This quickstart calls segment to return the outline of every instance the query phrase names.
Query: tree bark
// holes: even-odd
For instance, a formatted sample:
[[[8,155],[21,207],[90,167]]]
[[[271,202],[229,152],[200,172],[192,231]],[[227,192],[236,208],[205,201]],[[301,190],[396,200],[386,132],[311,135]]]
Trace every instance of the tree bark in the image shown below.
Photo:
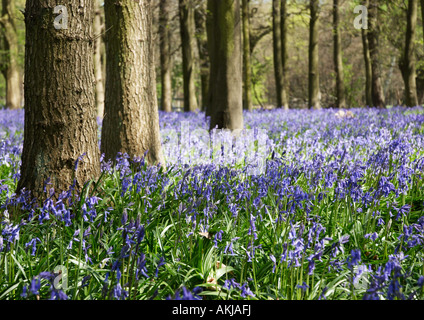
[[[211,114],[210,130],[216,128],[221,129],[239,130],[243,129],[242,85],[242,69],[240,3],[239,0],[208,0],[208,8],[207,29],[211,68],[210,75],[210,88],[208,108]]]
[[[249,4],[250,0],[242,0],[242,16],[243,50],[243,109],[250,111],[254,110],[253,109],[252,94],[252,84],[251,67],[250,44],[250,35]]]
[[[340,29],[339,4],[339,0],[333,0],[333,31],[334,53],[334,61],[336,80],[336,108],[346,108],[345,90],[344,83],[343,65],[342,58],[341,42]]]
[[[179,0],[179,8],[180,24],[181,40],[183,63],[183,72],[184,94],[184,112],[193,112],[198,109],[198,105],[196,96],[195,73],[195,60],[194,56],[195,40],[195,30],[194,7],[193,0]]]
[[[206,111],[207,107],[209,87],[209,70],[210,66],[209,61],[209,57],[207,40],[206,27],[206,7],[202,1],[199,6],[196,8],[195,13],[196,35],[199,55],[200,65],[201,92],[201,107],[202,111]]]
[[[379,59],[379,49],[378,26],[378,12],[379,0],[371,0],[369,3],[369,15],[368,19],[369,25],[369,30],[367,34],[368,39],[368,43],[370,54],[371,65],[372,71],[371,86],[372,90],[372,106],[380,108],[385,108],[385,101],[384,94],[381,82],[381,73]]]
[[[407,22],[407,26],[405,43],[404,62],[404,70],[405,90],[406,106],[413,107],[418,105],[416,82],[415,54],[415,41],[417,18],[418,4],[418,0],[408,0]]]
[[[101,135],[101,152],[105,154],[105,158],[114,160],[119,152],[126,153],[131,157],[141,157],[148,151],[146,158],[149,164],[164,164],[160,138],[156,88],[156,81],[152,27],[152,4],[150,0],[126,1],[105,1],[106,39],[106,58],[107,62],[106,73],[105,115]]]
[[[27,0],[25,12],[26,36],[25,69],[25,118],[21,173],[17,188],[17,193],[24,189],[32,191],[32,195],[40,199],[44,197],[43,188],[47,179],[51,178],[47,190],[54,188],[56,195],[70,187],[73,182],[79,191],[87,180],[95,179],[100,175],[99,151],[97,140],[97,128],[94,91],[93,34],[94,4],[93,0],[76,0],[68,1],[66,7],[69,15],[67,29],[57,29],[53,26],[56,16],[53,10],[58,2],[54,0]],[[85,154],[75,173],[74,167],[79,157]]]
[[[282,108],[287,109],[288,107],[287,98],[284,81],[283,58],[282,33],[281,35],[282,28],[281,24],[282,20],[281,0],[273,0],[273,49],[274,65],[274,69],[276,88],[276,92],[277,108]]]
[[[318,33],[319,13],[319,0],[311,0],[310,3],[310,28],[309,51],[309,86],[308,90],[309,94],[309,108],[317,109],[321,109],[320,99],[319,94],[319,56],[319,37]]]
[[[372,95],[372,69],[371,58],[369,49],[368,34],[368,29],[361,28],[361,32],[362,36],[363,50],[365,69],[365,77],[366,81],[365,86],[365,99],[366,105],[367,107],[371,107],[373,106]],[[368,8],[369,6],[369,0],[364,0],[363,5]]]
[[[282,102],[283,104],[283,108],[287,110],[289,109],[289,99],[287,79],[288,69],[288,34],[287,28],[288,24],[287,21],[289,15],[287,9],[287,0],[281,0],[281,49],[282,59],[283,81],[283,89],[284,93]]]
[[[102,38],[102,34],[104,31],[103,8],[100,7],[100,6],[97,0],[94,22],[94,33],[95,37],[94,46],[94,59],[95,81],[95,90],[96,102],[97,116],[102,118],[104,114],[104,103],[105,97],[103,77],[103,72],[102,49],[103,43]]]
[[[172,69],[171,54],[170,43],[171,39],[170,28],[170,21],[169,0],[160,0],[159,32],[160,48],[161,81],[161,110],[167,112],[172,112]]]
[[[18,60],[19,49],[18,46],[18,36],[15,21],[15,4],[14,0],[2,0],[2,15],[0,19],[0,23],[2,27],[2,39],[6,53],[4,63],[2,63],[2,72],[6,81],[6,108],[11,109],[19,109],[22,105],[22,94],[21,90],[22,82],[21,73],[19,69]]]

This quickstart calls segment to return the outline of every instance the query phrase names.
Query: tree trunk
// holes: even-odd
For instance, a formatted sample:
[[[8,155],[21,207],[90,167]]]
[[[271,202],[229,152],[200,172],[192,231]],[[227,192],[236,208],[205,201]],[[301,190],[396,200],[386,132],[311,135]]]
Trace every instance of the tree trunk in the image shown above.
[[[242,0],[242,16],[243,50],[243,109],[250,111],[254,110],[253,109],[252,94],[252,84],[251,67],[250,44],[250,37],[249,4],[250,0]]]
[[[284,81],[283,58],[282,38],[281,31],[282,31],[281,24],[281,19],[282,15],[281,10],[281,0],[273,0],[273,46],[274,68],[276,87],[277,108],[286,108],[288,107]]]
[[[405,88],[406,106],[413,107],[418,105],[416,82],[415,54],[415,41],[417,18],[418,4],[418,0],[408,0],[407,24],[406,37],[405,43],[404,62],[404,72]]]
[[[102,118],[104,114],[104,101],[105,97],[103,77],[102,54],[102,47],[103,43],[102,38],[102,34],[104,31],[103,8],[101,8],[99,4],[96,4],[96,8],[94,22],[94,33],[95,37],[94,46],[94,65],[96,86],[95,87],[95,94],[96,98],[97,114],[98,117]]]
[[[372,97],[372,69],[371,58],[369,49],[368,34],[368,29],[361,28],[363,47],[363,51],[365,67],[365,78],[366,82],[365,87],[365,97],[366,105],[367,107],[371,107],[373,106]],[[369,6],[369,0],[364,0],[363,5],[368,8]]]
[[[369,30],[367,34],[368,38],[368,43],[370,54],[371,65],[372,71],[371,86],[372,90],[372,104],[374,107],[383,108],[385,107],[385,100],[381,82],[381,75],[379,59],[379,50],[378,27],[378,10],[379,0],[371,0],[369,6],[369,15],[368,19],[369,23]]]
[[[309,108],[321,109],[319,93],[319,55],[319,44],[318,46],[319,38],[318,30],[319,14],[319,0],[310,0],[310,12],[311,16],[310,21],[310,28],[309,51]]]
[[[208,0],[208,16],[207,23],[208,41],[211,67],[210,76],[210,88],[208,108],[211,114],[210,130],[216,128],[221,129],[239,130],[243,129],[242,85],[242,62],[240,4],[239,0]]]
[[[74,183],[78,191],[88,179],[97,179],[100,173],[99,152],[97,141],[97,128],[94,89],[94,73],[93,58],[94,50],[92,40],[93,34],[94,4],[93,0],[73,0],[67,2],[68,22],[68,29],[55,29],[53,22],[57,16],[53,10],[58,2],[54,0],[27,0],[25,12],[26,36],[25,71],[25,119],[21,174],[17,189],[17,193],[25,188],[31,191],[33,196],[44,199],[43,190],[44,182],[50,178],[50,183],[47,189],[54,188],[56,196]],[[74,166],[78,158],[85,154],[76,171]]]
[[[287,5],[287,0],[281,0],[281,50],[282,60],[283,82],[283,92],[284,92],[282,101],[282,105],[284,109],[289,110],[289,98],[287,81],[288,67],[288,48],[287,41],[288,43],[287,28],[288,24],[287,22],[288,18]]]
[[[196,96],[195,73],[195,60],[194,56],[195,40],[195,30],[194,7],[193,0],[179,0],[179,8],[180,24],[181,40],[183,63],[184,100],[184,112],[193,112],[198,109],[198,105]]]
[[[114,160],[119,152],[126,153],[131,157],[142,157],[148,151],[146,158],[150,164],[164,163],[161,147],[156,89],[156,82],[152,28],[152,5],[150,0],[142,0],[138,1],[105,1],[106,36],[106,58],[107,62],[106,77],[105,118],[104,116],[101,138],[101,152],[105,154],[105,158]]]
[[[22,96],[21,89],[22,81],[18,63],[18,55],[19,51],[18,46],[18,37],[15,22],[15,4],[14,0],[2,0],[2,15],[0,19],[0,23],[2,26],[2,35],[4,48],[7,53],[5,56],[4,64],[2,66],[2,72],[6,81],[6,108],[11,109],[19,109],[22,105]]]
[[[160,48],[161,81],[161,110],[167,112],[172,112],[172,68],[170,46],[171,37],[170,30],[170,21],[169,0],[160,0],[159,32]]]
[[[196,8],[195,13],[196,35],[199,55],[200,65],[201,92],[201,107],[202,111],[207,111],[207,106],[209,87],[209,70],[210,66],[206,31],[206,7],[202,1],[201,4]]]
[[[339,0],[334,0],[333,5],[333,31],[334,53],[334,61],[336,80],[336,108],[346,108],[345,92],[344,83],[343,64],[342,60],[341,39],[339,27],[340,23],[339,10]]]

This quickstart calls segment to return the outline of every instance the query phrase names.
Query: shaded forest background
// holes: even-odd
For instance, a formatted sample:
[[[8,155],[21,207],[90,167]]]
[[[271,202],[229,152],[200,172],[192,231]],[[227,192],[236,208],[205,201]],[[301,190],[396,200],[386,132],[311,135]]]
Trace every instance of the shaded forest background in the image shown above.
[[[389,1],[380,1],[378,22],[379,44],[380,49],[379,56],[383,88],[386,105],[403,105],[405,101],[405,87],[400,68],[403,60],[407,22],[407,1],[393,0]],[[251,66],[252,70],[252,99],[255,107],[274,107],[277,102],[273,60],[272,14],[272,0],[249,0]],[[288,63],[286,76],[288,88],[290,108],[306,108],[308,97],[308,55],[310,14],[309,9],[309,1],[288,1]],[[354,9],[362,1],[342,0],[339,2],[341,43],[346,103],[347,107],[365,107],[365,71],[361,30],[355,28],[353,23],[358,14],[354,14]],[[321,2],[319,29],[319,68],[321,103],[322,107],[334,107],[336,103],[335,88],[336,82],[333,59],[333,1],[325,0]],[[169,12],[171,20],[169,29],[171,38],[172,94],[174,110],[182,110],[184,97],[180,24],[178,6],[178,0],[170,0]],[[424,62],[423,23],[421,14],[418,15],[415,43],[418,103],[423,104],[424,80]],[[25,34],[23,11],[25,6],[25,0],[16,0],[16,25],[19,43],[19,56],[18,63],[22,73],[24,62]],[[161,74],[159,40],[159,1],[156,1],[154,8],[155,55],[158,99],[161,99]],[[0,66],[3,73],[0,79],[0,104],[5,105],[5,62],[9,51],[4,49],[4,42],[1,46]],[[199,46],[195,46],[195,79],[198,103],[201,104],[201,72],[202,64],[199,54]],[[204,19],[205,9],[202,5],[205,1],[197,0],[196,21]],[[99,1],[99,17],[102,28],[95,30],[104,34],[103,1]],[[196,40],[205,36],[196,24]],[[104,45],[101,41],[101,58],[104,62]]]

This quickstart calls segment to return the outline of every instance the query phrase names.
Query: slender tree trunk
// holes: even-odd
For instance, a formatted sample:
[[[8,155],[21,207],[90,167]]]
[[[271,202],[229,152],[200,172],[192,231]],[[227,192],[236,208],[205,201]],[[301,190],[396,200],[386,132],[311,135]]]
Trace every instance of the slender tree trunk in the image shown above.
[[[0,19],[0,23],[2,27],[3,34],[2,35],[5,52],[7,52],[5,62],[2,67],[2,72],[6,81],[6,108],[11,109],[16,109],[21,108],[22,96],[21,89],[22,81],[18,63],[18,56],[19,52],[18,45],[18,37],[15,22],[15,0],[2,0],[2,15]]]
[[[103,43],[101,34],[104,32],[103,10],[98,3],[96,7],[94,22],[94,34],[96,38],[94,42],[94,58],[95,80],[96,82],[95,91],[97,111],[97,116],[102,118],[104,114],[104,101],[105,97],[103,77],[102,54],[102,47]]]
[[[159,32],[160,48],[161,81],[161,110],[167,112],[172,112],[172,67],[170,47],[171,36],[170,31],[170,11],[169,7],[170,5],[169,0],[160,0]]]
[[[368,43],[370,54],[372,73],[371,85],[372,89],[372,104],[374,107],[383,108],[385,107],[385,100],[381,82],[381,75],[379,59],[379,50],[378,27],[378,12],[379,0],[371,0],[369,3],[369,19],[368,17],[369,25],[369,30],[367,34],[368,38]]]
[[[138,1],[105,1],[106,37],[106,58],[107,62],[106,81],[105,114],[102,130],[101,152],[105,154],[105,158],[114,160],[119,152],[126,153],[131,157],[142,157],[147,152],[147,161],[151,164],[164,163],[161,146],[159,127],[159,119],[157,107],[156,82],[152,28],[152,2],[148,0]]]
[[[193,112],[198,109],[198,105],[196,96],[195,73],[195,60],[194,56],[195,40],[195,30],[194,7],[193,0],[179,0],[180,29],[181,33],[182,54],[183,60],[183,71],[184,93],[184,112]]]
[[[210,90],[208,107],[211,111],[211,116],[210,129],[217,127],[221,129],[239,130],[243,129],[242,85],[242,56],[240,6],[239,0],[208,0],[208,10],[207,29],[211,68],[210,77]]]
[[[287,81],[288,67],[288,48],[287,41],[288,43],[287,28],[288,24],[287,22],[288,18],[287,5],[287,0],[281,0],[281,44],[282,66],[283,90],[282,103],[282,107],[287,110],[289,109],[289,98]]]
[[[287,101],[284,82],[283,68],[283,64],[282,57],[283,57],[281,29],[281,0],[273,0],[273,48],[274,66],[274,70],[276,86],[276,92],[277,108],[285,107],[285,104]]]
[[[318,26],[319,20],[319,0],[311,0],[310,3],[310,28],[309,51],[309,108],[321,109],[320,101],[319,74],[319,41]]]
[[[210,69],[206,29],[206,7],[202,1],[201,4],[196,8],[195,12],[196,34],[199,55],[200,65],[201,92],[201,107],[202,111],[207,111],[207,106],[209,87],[209,67]]]
[[[342,58],[341,42],[340,29],[339,4],[339,0],[333,0],[333,31],[334,53],[334,61],[336,80],[336,104],[337,108],[346,108],[345,92],[344,83],[343,65]]]
[[[58,2],[54,0],[27,0],[25,12],[26,36],[25,69],[25,119],[21,174],[17,189],[17,193],[24,189],[31,191],[33,196],[44,199],[43,188],[46,180],[51,179],[47,189],[54,188],[56,196],[74,183],[78,191],[88,179],[97,179],[100,173],[100,156],[97,140],[97,126],[95,105],[93,59],[94,50],[92,40],[93,36],[94,0],[78,0],[67,1],[68,29],[55,29],[53,22],[57,15],[52,11]],[[84,154],[75,173],[74,166],[78,158]]]
[[[251,111],[253,110],[252,93],[252,86],[251,67],[250,44],[250,37],[249,4],[250,0],[242,0],[242,17],[243,49],[243,109]]]
[[[365,67],[365,77],[366,81],[365,86],[365,99],[366,105],[367,107],[371,107],[373,106],[372,95],[372,69],[371,58],[369,49],[368,34],[368,29],[361,28],[363,47],[363,51]],[[369,8],[369,0],[364,0],[363,5],[368,8]]]
[[[404,71],[406,106],[413,107],[418,105],[416,82],[415,54],[415,41],[417,18],[418,4],[418,0],[408,0],[407,24],[406,37],[405,43],[404,62]]]

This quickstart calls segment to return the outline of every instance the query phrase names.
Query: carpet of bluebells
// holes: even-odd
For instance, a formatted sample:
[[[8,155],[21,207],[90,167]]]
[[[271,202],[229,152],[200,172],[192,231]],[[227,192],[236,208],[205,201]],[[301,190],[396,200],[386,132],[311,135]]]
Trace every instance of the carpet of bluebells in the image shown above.
[[[0,110],[0,299],[80,299],[159,299],[241,299],[280,300],[403,299],[422,300],[424,280],[424,179],[424,108],[405,108],[384,109],[353,109],[345,116],[333,110],[274,110],[245,113],[245,130],[234,134],[216,130],[209,135],[207,120],[202,113],[160,113],[160,123],[166,166],[147,166],[143,159],[130,159],[126,154],[119,154],[116,163],[101,161],[102,175],[97,181],[89,182],[79,194],[72,187],[53,198],[54,192],[46,183],[46,200],[39,204],[24,193],[18,196],[14,193],[19,176],[23,137],[23,111]]]

